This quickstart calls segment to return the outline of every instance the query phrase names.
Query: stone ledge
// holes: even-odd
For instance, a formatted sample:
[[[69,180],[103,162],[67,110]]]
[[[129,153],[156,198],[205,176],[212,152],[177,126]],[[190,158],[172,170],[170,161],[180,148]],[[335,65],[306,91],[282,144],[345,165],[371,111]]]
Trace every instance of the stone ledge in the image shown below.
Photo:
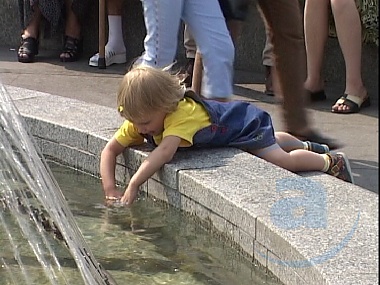
[[[378,195],[354,185],[349,184],[327,175],[315,172],[305,173],[301,176],[285,170],[238,150],[224,148],[178,152],[173,161],[165,166],[142,186],[142,190],[209,223],[248,255],[268,269],[285,284],[376,284],[378,280]],[[43,154],[52,156],[69,165],[98,176],[99,152],[122,121],[113,109],[25,89],[6,86],[17,107],[29,126],[30,131]],[[125,183],[148,153],[149,148],[143,147],[126,151],[125,159],[118,159],[117,175],[119,182]],[[294,206],[298,203],[305,208],[301,211]]]

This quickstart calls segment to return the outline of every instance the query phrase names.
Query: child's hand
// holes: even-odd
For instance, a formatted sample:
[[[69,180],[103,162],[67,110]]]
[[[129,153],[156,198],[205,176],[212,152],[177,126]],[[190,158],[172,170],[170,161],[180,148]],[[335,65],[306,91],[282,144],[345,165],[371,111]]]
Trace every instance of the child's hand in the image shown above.
[[[105,192],[105,199],[108,200],[117,200],[121,198],[122,197],[122,193],[115,188],[115,189],[111,189]]]
[[[121,197],[121,202],[126,204],[127,205],[131,205],[133,203],[137,196],[138,192],[138,187],[135,188],[130,185],[132,184],[129,184],[122,198]]]

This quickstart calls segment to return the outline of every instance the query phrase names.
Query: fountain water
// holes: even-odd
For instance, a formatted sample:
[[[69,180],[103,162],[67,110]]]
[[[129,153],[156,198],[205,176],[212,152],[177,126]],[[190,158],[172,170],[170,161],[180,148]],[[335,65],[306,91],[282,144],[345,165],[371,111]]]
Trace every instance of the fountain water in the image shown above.
[[[28,263],[38,263],[45,276],[38,276],[38,280],[47,279],[46,284],[68,284],[72,283],[73,272],[63,270],[60,259],[56,253],[64,248],[68,250],[76,265],[84,284],[116,284],[112,278],[95,259],[83,237],[59,187],[43,157],[34,146],[33,138],[29,135],[22,118],[3,85],[0,84],[0,218],[0,247],[3,253],[0,257],[0,270],[5,270],[12,283],[6,284],[32,284],[33,282]],[[11,244],[11,248],[5,248],[1,242],[7,238],[6,244]],[[25,252],[32,253],[32,260],[26,256]],[[14,270],[14,263],[18,264],[18,269]]]

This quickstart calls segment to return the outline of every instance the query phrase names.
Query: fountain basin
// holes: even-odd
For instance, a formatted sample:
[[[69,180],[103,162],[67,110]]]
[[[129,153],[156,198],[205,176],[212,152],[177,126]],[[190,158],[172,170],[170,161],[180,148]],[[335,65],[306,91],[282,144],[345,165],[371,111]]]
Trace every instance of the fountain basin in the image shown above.
[[[239,247],[244,253],[269,270],[285,284],[376,284],[378,279],[378,194],[344,182],[325,174],[310,172],[298,175],[285,170],[236,149],[211,149],[179,152],[171,163],[167,164],[147,182],[143,185],[142,190],[155,197],[201,219],[233,246]],[[98,171],[100,151],[122,122],[116,110],[54,95],[7,86],[7,89],[24,118],[42,153],[70,166],[98,176]],[[142,147],[126,150],[124,157],[118,158],[117,179],[120,184],[125,184],[148,153],[149,148]]]

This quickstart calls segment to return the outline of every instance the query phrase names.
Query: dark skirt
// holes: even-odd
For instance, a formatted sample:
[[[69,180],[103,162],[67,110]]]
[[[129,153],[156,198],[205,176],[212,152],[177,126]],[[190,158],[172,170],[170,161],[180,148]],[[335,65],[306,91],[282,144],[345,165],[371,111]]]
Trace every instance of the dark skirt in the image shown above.
[[[24,30],[28,24],[31,18],[33,12],[32,7],[36,4],[38,5],[45,20],[45,30],[44,35],[48,36],[64,30],[65,14],[65,0],[19,0],[19,5],[21,25],[21,29]],[[82,23],[88,13],[91,2],[92,3],[96,4],[96,2],[92,0],[72,0],[72,7],[73,11],[76,15],[81,23]]]

